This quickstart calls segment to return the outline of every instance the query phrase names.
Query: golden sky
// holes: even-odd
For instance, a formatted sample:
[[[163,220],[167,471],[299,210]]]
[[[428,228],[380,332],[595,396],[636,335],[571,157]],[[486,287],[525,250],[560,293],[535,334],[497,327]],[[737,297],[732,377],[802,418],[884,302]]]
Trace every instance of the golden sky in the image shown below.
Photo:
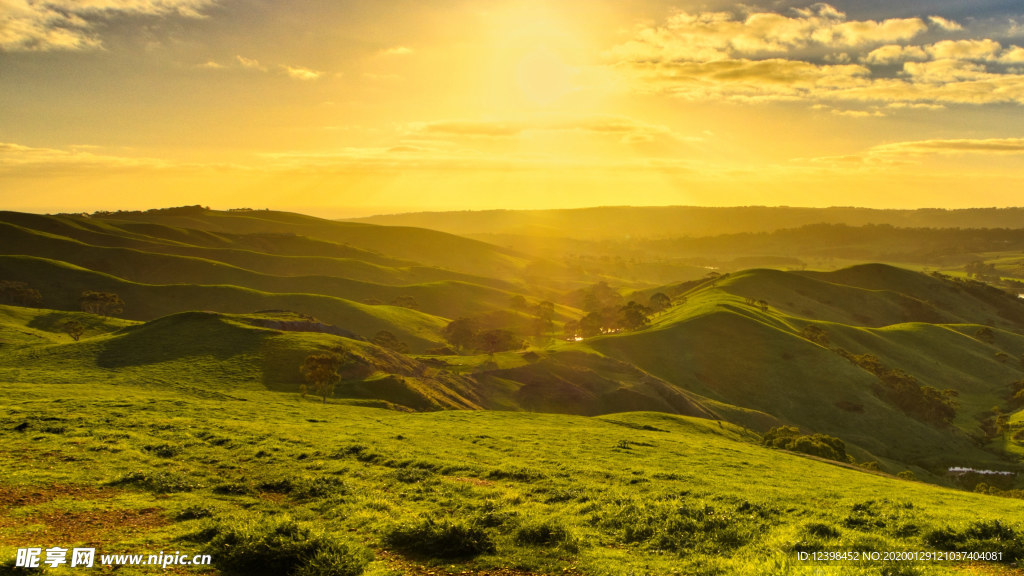
[[[949,207],[1020,205],[1024,179],[1024,7],[1017,1],[954,2],[949,0],[750,3],[586,0],[515,1],[403,0],[0,0],[0,209],[53,212],[151,208],[186,204],[295,210],[329,217],[426,210],[578,207],[600,205],[740,205]]]

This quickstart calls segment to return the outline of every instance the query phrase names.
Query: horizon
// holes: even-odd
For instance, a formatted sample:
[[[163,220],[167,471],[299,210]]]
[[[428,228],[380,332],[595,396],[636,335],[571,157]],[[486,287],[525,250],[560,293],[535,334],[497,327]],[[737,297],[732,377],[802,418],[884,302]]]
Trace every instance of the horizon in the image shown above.
[[[818,207],[853,204],[882,209],[1014,206],[1024,178],[1024,8],[993,0],[971,4],[918,1],[891,6],[869,0],[799,1],[760,4],[651,0],[636,3],[506,0],[476,7],[447,0],[426,6],[402,0],[325,5],[314,0],[254,5],[231,0],[163,0],[159,2],[39,3],[16,0],[0,20],[1,99],[6,112],[0,120],[0,198],[7,209],[39,212],[132,209],[156,205],[256,206],[349,218],[408,212],[503,209],[565,209],[618,204],[725,206],[760,204]]]
[[[434,214],[473,214],[503,212],[563,212],[621,208],[655,209],[689,208],[700,209],[735,209],[744,208],[814,210],[859,210],[903,212],[938,211],[1005,210],[1024,209],[1024,205],[992,206],[971,206],[950,208],[935,206],[880,208],[852,205],[806,206],[754,204],[740,205],[643,205],[624,204],[616,205],[596,205],[561,208],[491,208],[448,210],[415,210],[384,212],[368,212],[355,215],[341,215],[344,208],[327,209],[298,207],[290,210],[264,207],[246,206],[212,206],[204,204],[184,204],[173,206],[146,207],[128,209],[123,207],[114,209],[100,208],[65,209],[50,207],[41,207],[37,210],[3,210],[44,215],[87,215],[122,212],[142,212],[156,210],[164,210],[187,206],[201,206],[210,210],[224,212],[245,210],[290,212],[312,217],[330,220],[353,220]],[[324,214],[325,210],[335,214]]]

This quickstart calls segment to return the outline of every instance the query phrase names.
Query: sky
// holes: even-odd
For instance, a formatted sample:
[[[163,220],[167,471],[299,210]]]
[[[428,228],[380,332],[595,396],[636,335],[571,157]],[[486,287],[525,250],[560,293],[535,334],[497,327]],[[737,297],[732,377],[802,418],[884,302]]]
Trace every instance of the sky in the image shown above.
[[[941,0],[736,3],[650,0],[431,0],[0,0],[0,209],[45,212],[128,210],[199,204],[219,208],[272,208],[336,217],[429,210],[534,209],[613,205],[959,207],[1019,206],[1024,182],[1024,6],[1017,0]]]

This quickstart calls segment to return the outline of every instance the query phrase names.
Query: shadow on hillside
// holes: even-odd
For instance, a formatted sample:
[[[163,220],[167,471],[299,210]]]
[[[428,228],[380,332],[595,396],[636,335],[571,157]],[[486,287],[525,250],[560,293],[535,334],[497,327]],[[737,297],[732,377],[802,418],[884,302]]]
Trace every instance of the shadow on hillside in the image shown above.
[[[194,358],[210,358],[220,361],[243,355],[256,355],[266,335],[264,331],[252,330],[228,324],[213,315],[205,316],[200,313],[187,313],[154,321],[142,326],[127,329],[108,342],[97,357],[97,365],[104,368],[113,368],[151,364]]]
[[[62,311],[53,311],[33,317],[26,327],[53,333],[65,333],[64,326],[70,319],[76,321],[85,328],[85,337],[90,337],[102,333],[106,333],[116,330],[121,327],[117,320],[102,317],[90,314]]]

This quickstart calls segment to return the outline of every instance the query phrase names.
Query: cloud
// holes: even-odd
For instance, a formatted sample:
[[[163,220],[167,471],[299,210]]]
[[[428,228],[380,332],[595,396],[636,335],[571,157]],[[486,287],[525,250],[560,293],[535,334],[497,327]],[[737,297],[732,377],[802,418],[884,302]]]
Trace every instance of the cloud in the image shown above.
[[[907,155],[928,155],[939,154],[943,155],[962,154],[1024,154],[1024,138],[994,138],[990,139],[938,139],[902,142],[876,146],[869,150],[869,154],[878,156]]]
[[[744,15],[726,12],[679,12],[668,18],[663,26],[646,26],[637,30],[634,39],[611,50],[612,57],[619,61],[702,61],[783,53],[812,46],[845,48],[890,43],[907,40],[925,31],[929,26],[920,18],[890,19],[882,21],[866,20],[847,20],[847,15],[828,4],[819,3],[804,9],[795,10],[792,16],[771,12],[757,12]]]
[[[857,118],[885,117],[884,113],[878,110],[844,110],[834,109],[829,112],[835,115]]]
[[[294,67],[285,65],[283,68],[290,77],[300,80],[308,81],[315,80],[321,77],[322,72],[302,67]]]
[[[1024,63],[1024,48],[1017,46],[1012,46],[1005,51],[999,58],[1001,62],[1013,64]]]
[[[933,15],[928,17],[928,20],[933,24],[943,30],[950,31],[959,31],[963,29],[962,25],[954,21],[946,19],[942,17]]]
[[[608,68],[625,79],[623,84],[639,93],[660,94],[696,101],[725,101],[752,103],[785,101],[838,104],[844,102],[873,103],[879,106],[898,103],[941,107],[950,104],[1024,103],[1024,70],[1009,65],[1024,63],[1024,50],[1016,45],[1006,49],[996,40],[984,37],[941,40],[923,46],[906,43],[930,28],[939,35],[960,29],[959,24],[938,16],[881,20],[851,20],[835,7],[821,3],[784,13],[764,12],[677,12],[658,25],[645,25],[635,29],[632,38],[607,51]]]
[[[236,59],[239,64],[244,68],[264,71],[267,69],[262,66],[258,60],[245,57],[240,55],[236,55]]]
[[[403,56],[410,55],[414,53],[414,49],[404,46],[395,46],[384,50],[380,52],[381,55],[390,56]]]
[[[120,16],[175,16],[187,18],[202,18],[204,10],[214,4],[216,0],[48,0],[44,2],[35,0],[0,0],[0,50],[13,51],[41,51],[98,49],[103,46],[97,31],[103,21]]]
[[[410,128],[415,132],[431,135],[476,136],[495,137],[504,137],[520,135],[526,128],[524,124],[486,121],[451,120],[437,121],[411,124]]]
[[[440,136],[503,138],[519,136],[528,132],[577,132],[616,136],[624,143],[650,142],[660,138],[681,141],[696,141],[704,138],[682,136],[675,133],[668,127],[641,122],[624,116],[600,115],[552,121],[518,122],[454,120],[414,123],[410,125],[411,131],[417,134]]]
[[[807,62],[775,58],[766,60],[737,59],[702,62],[689,62],[667,63],[644,71],[644,84],[654,90],[689,100],[730,100],[744,102],[792,101],[816,98],[817,94],[832,93],[845,89],[868,86],[870,72],[865,66],[851,64],[839,65],[818,65]]]
[[[929,59],[928,53],[922,47],[916,46],[906,46],[891,44],[877,48],[868,53],[861,61],[870,64],[889,64],[907,61],[919,61]]]
[[[897,142],[877,145],[857,154],[814,158],[807,161],[811,164],[819,165],[879,167],[915,164],[929,157],[961,155],[986,155],[991,156],[1024,155],[1024,138],[992,138],[990,139],[937,139]]]
[[[954,41],[948,40],[935,43],[927,47],[926,51],[935,59],[983,60],[996,60],[998,54],[1002,49],[1000,43],[990,39],[982,39],[978,40],[960,40]]]
[[[57,169],[78,170],[94,168],[125,170],[142,168],[159,169],[169,168],[171,164],[160,159],[107,155],[90,151],[96,147],[86,146],[78,146],[65,149],[30,147],[13,143],[0,143],[0,173],[21,170],[37,171],[48,174]]]

